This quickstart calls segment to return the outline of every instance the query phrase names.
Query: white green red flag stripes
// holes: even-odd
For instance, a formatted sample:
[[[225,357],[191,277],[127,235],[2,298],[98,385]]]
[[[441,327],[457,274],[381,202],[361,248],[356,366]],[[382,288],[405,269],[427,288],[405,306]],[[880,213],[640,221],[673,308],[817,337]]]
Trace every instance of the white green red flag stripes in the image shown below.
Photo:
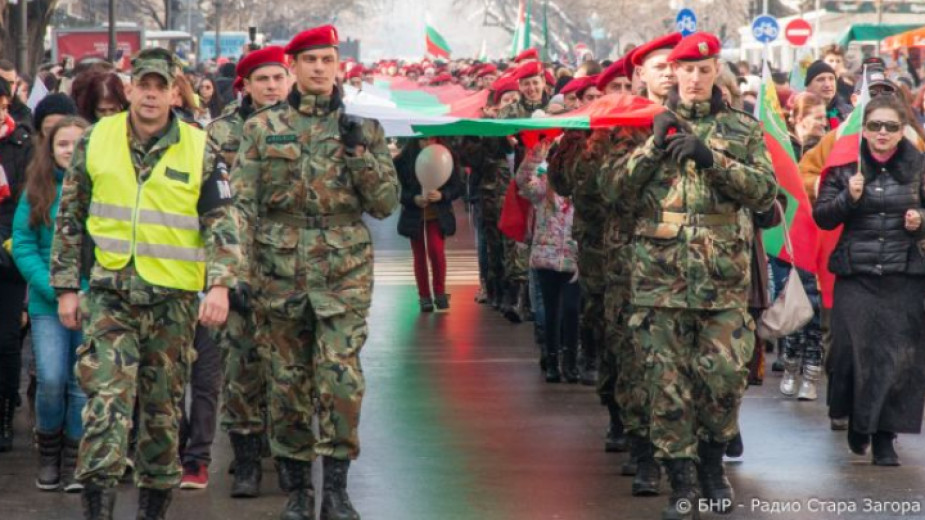
[[[833,167],[855,163],[859,163],[863,114],[867,103],[870,99],[866,70],[862,72],[863,80],[860,96],[854,109],[846,120],[837,129],[836,140],[828,156],[818,184],[821,185],[829,171]],[[841,226],[832,231],[820,230],[819,234],[817,259],[818,265],[818,278],[824,306],[829,309],[833,306],[835,277],[828,269],[828,260],[838,243],[842,230]]]
[[[449,58],[452,51],[443,36],[429,23],[426,26],[426,39],[427,53],[437,58]]]
[[[531,47],[531,16],[532,0],[519,0],[519,4],[518,17],[512,43],[511,57],[514,57]]]
[[[619,126],[650,126],[654,116],[665,109],[641,97],[613,94],[601,98],[579,110],[566,114],[544,118],[510,119],[504,120],[446,115],[431,115],[406,108],[348,103],[347,110],[351,114],[378,119],[389,137],[416,136],[469,136],[499,137],[525,132],[541,132],[556,133],[563,130],[574,129],[586,130]],[[459,100],[450,106],[459,112],[479,110],[484,104],[486,93],[476,93],[469,97]]]
[[[758,106],[758,118],[763,123],[765,145],[769,152],[781,193],[787,197],[787,204],[785,218],[788,225],[793,246],[793,258],[784,248],[784,232],[782,225],[762,232],[763,242],[767,253],[811,272],[816,272],[816,254],[817,228],[813,219],[811,205],[804,189],[787,128],[783,119],[775,86],[766,65]]]

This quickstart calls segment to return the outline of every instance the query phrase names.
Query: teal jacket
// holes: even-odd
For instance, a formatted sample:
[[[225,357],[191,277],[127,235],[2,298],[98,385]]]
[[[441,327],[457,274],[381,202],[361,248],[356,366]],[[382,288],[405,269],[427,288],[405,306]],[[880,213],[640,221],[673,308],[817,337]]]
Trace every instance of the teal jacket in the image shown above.
[[[25,193],[20,198],[13,221],[12,244],[12,256],[23,277],[29,285],[29,298],[28,311],[31,316],[46,315],[57,316],[57,297],[49,282],[49,264],[54,228],[61,192],[61,184],[64,174],[62,170],[56,169],[56,197],[50,209],[51,226],[29,227],[29,216],[31,208]]]

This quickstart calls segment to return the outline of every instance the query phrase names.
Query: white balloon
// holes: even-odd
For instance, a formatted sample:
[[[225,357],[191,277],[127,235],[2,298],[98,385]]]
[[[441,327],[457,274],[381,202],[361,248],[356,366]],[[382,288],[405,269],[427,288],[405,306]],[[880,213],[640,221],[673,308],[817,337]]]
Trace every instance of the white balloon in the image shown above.
[[[423,149],[416,158],[415,167],[415,173],[422,187],[422,194],[427,194],[442,187],[450,178],[454,166],[452,155],[448,149],[444,146],[439,144],[432,144]]]

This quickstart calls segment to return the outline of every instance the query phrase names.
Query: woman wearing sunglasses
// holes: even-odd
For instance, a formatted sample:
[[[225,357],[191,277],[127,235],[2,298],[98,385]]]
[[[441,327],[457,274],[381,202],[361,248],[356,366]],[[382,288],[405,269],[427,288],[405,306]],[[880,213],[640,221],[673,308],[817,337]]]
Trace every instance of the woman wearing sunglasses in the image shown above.
[[[923,222],[925,193],[925,157],[902,135],[908,116],[903,103],[893,96],[878,96],[865,106],[860,161],[831,169],[822,182],[813,216],[821,228],[829,230],[842,226],[842,234],[829,262],[829,268],[836,276],[832,321],[833,345],[830,362],[829,403],[830,417],[849,417],[848,444],[853,453],[864,455],[871,444],[873,464],[884,466],[898,466],[900,462],[892,444],[897,433],[920,433],[925,399],[925,258],[917,243],[925,237]]]

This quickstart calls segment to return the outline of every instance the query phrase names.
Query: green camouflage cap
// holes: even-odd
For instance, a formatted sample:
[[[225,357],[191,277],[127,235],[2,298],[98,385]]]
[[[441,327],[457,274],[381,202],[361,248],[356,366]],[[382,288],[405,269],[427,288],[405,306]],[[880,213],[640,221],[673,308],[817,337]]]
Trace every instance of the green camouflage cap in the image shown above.
[[[177,73],[178,63],[172,52],[162,48],[149,48],[141,51],[134,56],[131,62],[132,68],[132,78],[137,80],[148,74],[152,73],[157,74],[164,78],[168,83],[172,83]]]

